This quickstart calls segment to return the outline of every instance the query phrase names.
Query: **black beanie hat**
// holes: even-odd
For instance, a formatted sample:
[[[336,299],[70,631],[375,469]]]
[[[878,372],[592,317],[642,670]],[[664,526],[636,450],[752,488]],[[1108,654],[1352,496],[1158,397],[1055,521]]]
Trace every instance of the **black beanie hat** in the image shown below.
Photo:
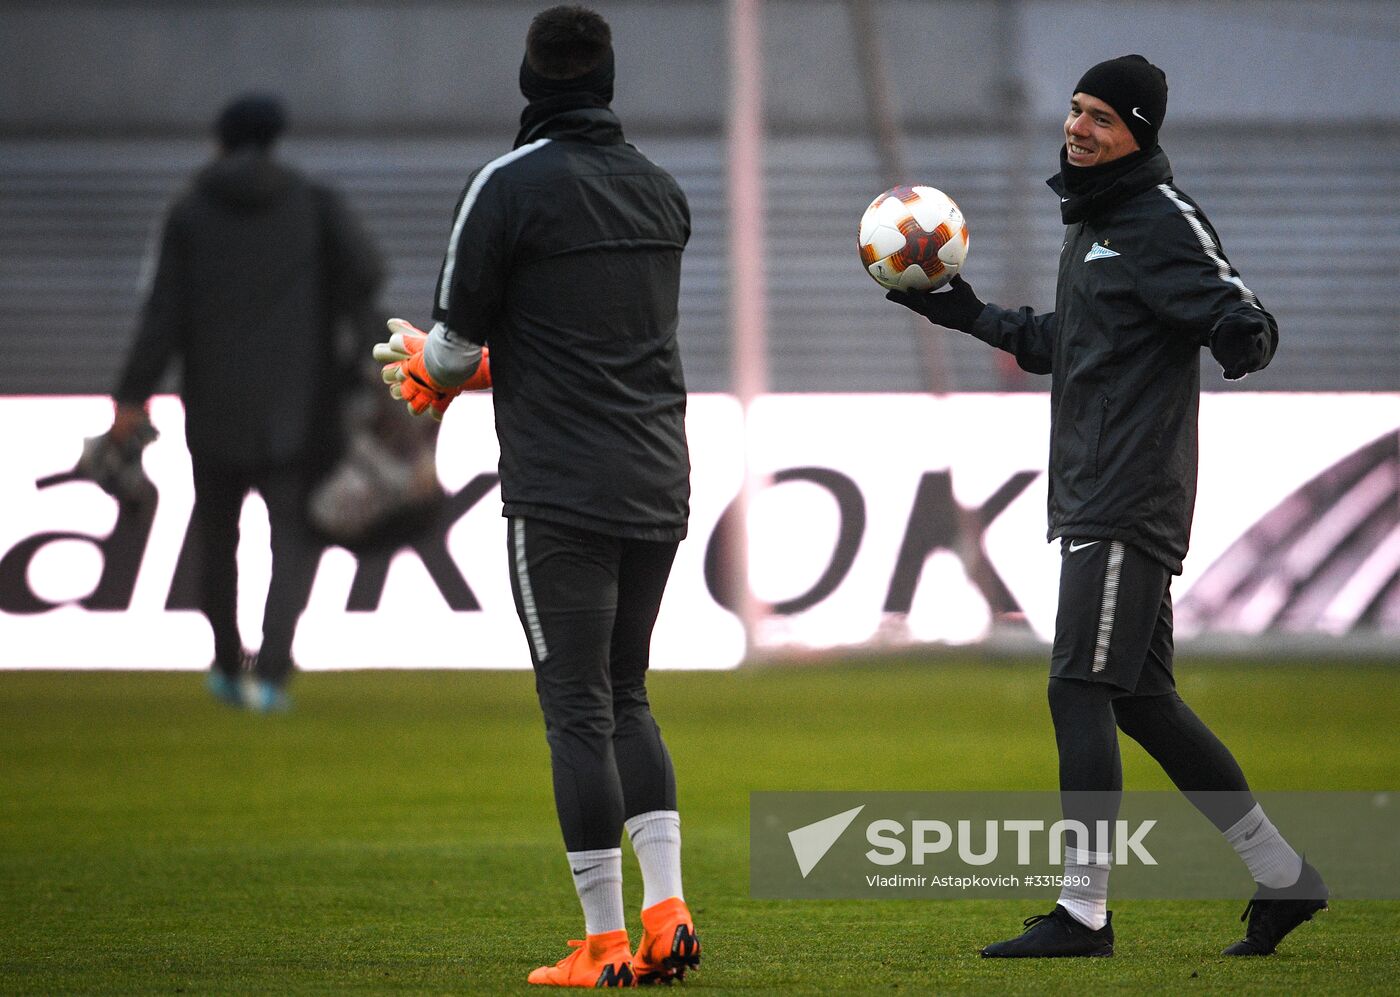
[[[546,77],[535,70],[530,64],[528,54],[522,61],[519,74],[519,83],[522,94],[531,102],[567,94],[591,94],[605,106],[612,102],[615,72],[614,54],[610,46],[602,55],[595,66],[578,76],[563,78]]]
[[[231,101],[220,113],[215,124],[215,131],[224,149],[231,151],[247,145],[253,145],[266,150],[276,141],[286,126],[287,118],[283,103],[278,97],[268,94],[248,94]]]
[[[1091,95],[1109,104],[1128,127],[1142,150],[1149,150],[1158,144],[1158,133],[1166,112],[1168,88],[1164,72],[1139,54],[1131,54],[1102,62],[1090,68],[1078,82],[1073,92]]]

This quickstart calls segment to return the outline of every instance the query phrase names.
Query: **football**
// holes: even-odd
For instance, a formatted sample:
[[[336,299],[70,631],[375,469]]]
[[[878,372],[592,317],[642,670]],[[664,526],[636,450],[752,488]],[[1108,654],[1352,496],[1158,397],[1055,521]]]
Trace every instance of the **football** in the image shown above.
[[[873,279],[886,288],[895,290],[928,291],[943,286],[960,270],[968,254],[969,238],[964,216],[952,198],[936,188],[922,185],[899,185],[882,193],[871,202],[861,217],[858,234],[858,248],[862,264]]]

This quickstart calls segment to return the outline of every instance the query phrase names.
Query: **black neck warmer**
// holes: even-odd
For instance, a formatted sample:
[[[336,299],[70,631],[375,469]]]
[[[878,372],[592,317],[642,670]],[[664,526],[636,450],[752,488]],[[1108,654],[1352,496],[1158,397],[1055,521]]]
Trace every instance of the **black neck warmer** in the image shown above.
[[[1155,146],[1146,150],[1139,150],[1102,165],[1086,167],[1078,167],[1068,164],[1066,148],[1062,144],[1059,153],[1062,222],[1067,225],[1082,220],[1090,215],[1115,205],[1139,190],[1120,182],[1160,149]]]
[[[563,112],[585,108],[607,108],[612,101],[615,70],[613,53],[610,49],[597,66],[582,75],[565,79],[553,79],[540,75],[531,68],[527,59],[522,61],[519,77],[520,88],[529,103],[520,116],[521,126],[514,143],[517,148],[537,138],[540,127],[548,120]]]

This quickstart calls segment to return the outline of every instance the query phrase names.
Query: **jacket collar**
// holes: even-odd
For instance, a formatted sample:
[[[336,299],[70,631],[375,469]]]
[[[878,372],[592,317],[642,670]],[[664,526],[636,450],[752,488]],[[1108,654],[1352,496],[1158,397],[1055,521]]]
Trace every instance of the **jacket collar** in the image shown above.
[[[599,145],[621,144],[625,141],[621,123],[611,108],[605,106],[562,107],[552,113],[539,113],[522,117],[522,126],[515,140],[515,148],[543,138],[564,141],[584,142]],[[544,102],[536,102],[531,105],[531,111],[545,110],[537,106]]]
[[[1171,166],[1164,151],[1157,146],[1143,154],[1133,154],[1122,162],[1080,170],[1071,183],[1066,183],[1066,171],[1073,168],[1065,166],[1064,148],[1060,148],[1062,171],[1046,180],[1047,185],[1059,195],[1062,220],[1066,225],[1092,218],[1114,208],[1140,193],[1172,179]]]
[[[195,186],[211,197],[233,209],[246,212],[261,211],[281,199],[293,186],[297,178],[296,174],[266,153],[247,148],[220,156],[200,171],[195,180]]]

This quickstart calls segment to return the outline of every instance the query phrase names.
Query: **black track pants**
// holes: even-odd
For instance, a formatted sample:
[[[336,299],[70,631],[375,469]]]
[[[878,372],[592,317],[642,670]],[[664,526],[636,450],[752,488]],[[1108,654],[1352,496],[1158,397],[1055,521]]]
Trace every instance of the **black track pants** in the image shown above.
[[[1179,789],[1220,830],[1228,829],[1256,805],[1244,774],[1230,751],[1175,692],[1152,696],[1126,696],[1109,684],[1052,676],[1048,691],[1059,756],[1060,783],[1066,817],[1081,820],[1090,828],[1098,820],[1115,820],[1122,787],[1122,772],[1117,733],[1119,729],[1133,738],[1157,761]]]
[[[507,533],[513,595],[530,649],[550,752],[556,809],[568,851],[614,848],[620,844],[624,819],[639,813],[676,809],[675,780],[671,760],[651,712],[645,686],[652,632],[678,543],[631,540],[535,519],[511,518]]]

